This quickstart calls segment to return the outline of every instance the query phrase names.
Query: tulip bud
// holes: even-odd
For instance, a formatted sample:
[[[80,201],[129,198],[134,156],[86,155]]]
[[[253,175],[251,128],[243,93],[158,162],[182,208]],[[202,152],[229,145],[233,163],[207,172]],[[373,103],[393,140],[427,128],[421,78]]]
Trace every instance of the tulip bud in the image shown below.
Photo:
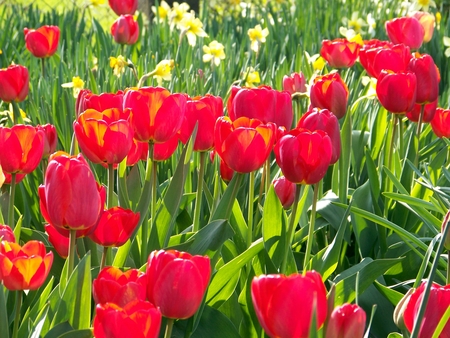
[[[336,68],[348,68],[354,65],[358,57],[360,46],[357,42],[351,42],[346,39],[339,38],[332,40],[323,40],[321,49],[320,54],[328,63],[331,67]]]
[[[134,19],[132,15],[121,15],[113,24],[111,27],[111,33],[115,41],[120,44],[124,44],[131,45],[136,43],[138,39],[139,35],[139,28],[138,24]]]
[[[58,140],[57,133],[55,126],[50,124],[46,124],[44,125],[39,125],[35,128],[38,130],[42,130],[44,133],[44,144],[43,157],[45,158],[56,151],[57,143]]]
[[[405,310],[407,306],[411,295],[415,290],[415,288],[410,288],[408,291],[397,304],[394,310],[393,317],[394,322],[398,328],[402,330],[406,330],[406,327],[404,322],[404,318],[403,318]]]
[[[449,109],[437,108],[434,116],[430,123],[433,131],[436,135],[437,137],[441,138],[443,137],[450,138],[450,111]]]
[[[52,56],[56,51],[59,43],[60,31],[59,27],[55,26],[50,26],[46,25],[41,27],[37,29],[31,29],[25,28],[24,31],[26,47],[33,55],[38,58],[44,58]]]
[[[12,65],[5,69],[0,69],[0,98],[2,101],[9,102],[15,101],[18,102],[24,101],[28,94],[29,90],[29,73],[27,68],[23,66],[19,65]]]
[[[109,4],[111,8],[118,16],[123,15],[129,14],[132,15],[134,14],[138,7],[138,0],[109,0]]]
[[[11,228],[7,225],[0,224],[0,241],[15,242],[15,237],[14,233]]]
[[[366,318],[366,314],[362,308],[355,304],[344,304],[344,305],[336,307],[333,311],[329,320],[326,332],[326,338],[362,338],[364,334]]]
[[[338,73],[331,73],[321,76],[317,76],[314,80],[314,84],[311,86],[310,91],[311,106],[323,109],[329,109],[339,119],[343,117],[346,113],[349,93],[347,86]]]
[[[412,17],[401,17],[385,22],[385,27],[390,40],[394,43],[397,44],[403,43],[404,44],[412,49],[418,49],[421,47],[425,34],[424,29],[420,23],[416,18]]]
[[[283,176],[283,177],[278,178],[273,181],[274,189],[284,209],[289,209],[292,205],[294,201],[296,189],[297,189],[296,184],[289,181]]]
[[[304,75],[302,72],[298,73],[294,72],[289,76],[285,75],[283,78],[283,90],[288,92],[292,95],[296,93],[305,93],[306,91],[306,80]]]

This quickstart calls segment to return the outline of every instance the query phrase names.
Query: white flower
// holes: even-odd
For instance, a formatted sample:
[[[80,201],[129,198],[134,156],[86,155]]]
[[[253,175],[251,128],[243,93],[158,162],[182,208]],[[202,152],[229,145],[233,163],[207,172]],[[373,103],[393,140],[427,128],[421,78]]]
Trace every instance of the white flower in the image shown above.
[[[220,43],[215,40],[214,40],[207,46],[203,46],[203,52],[205,53],[203,56],[203,62],[213,62],[215,66],[219,66],[220,62],[226,57],[223,44]]]

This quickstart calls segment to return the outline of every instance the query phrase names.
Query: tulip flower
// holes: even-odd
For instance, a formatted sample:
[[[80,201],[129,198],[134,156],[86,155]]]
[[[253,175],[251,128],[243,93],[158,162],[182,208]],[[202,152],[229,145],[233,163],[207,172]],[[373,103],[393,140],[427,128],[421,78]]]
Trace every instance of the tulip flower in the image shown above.
[[[132,15],[134,14],[138,7],[138,0],[109,0],[109,5],[114,12],[119,16],[124,15],[128,15],[126,14]]]
[[[416,18],[412,17],[399,17],[386,22],[385,25],[386,31],[389,38],[394,44],[398,44],[402,43],[414,50],[420,48],[422,44],[425,34],[424,29],[420,23]]]
[[[163,316],[174,319],[183,319],[188,318],[195,314],[201,303],[208,285],[211,271],[209,258],[206,256],[193,256],[188,253],[171,250],[166,251],[161,250],[152,252],[149,256],[146,273],[148,277],[147,296],[149,301],[160,309]]]
[[[3,172],[11,174],[28,174],[35,170],[42,158],[44,149],[44,132],[35,128],[34,126],[18,124],[10,128],[4,127],[0,127],[0,164],[3,170]]]
[[[93,325],[93,333],[96,338],[120,338],[129,336],[131,332],[134,338],[157,338],[159,334],[161,323],[161,313],[154,305],[146,301],[135,300],[121,307],[113,303],[97,304],[96,309],[96,314]]]
[[[234,107],[228,111],[230,119],[233,121],[244,116],[253,119],[257,119],[265,123],[271,122],[280,127],[284,127],[289,131],[291,128],[293,117],[292,101],[290,93],[285,91],[282,92],[275,90],[268,86],[261,86],[257,88],[241,88],[234,96],[231,103]]]
[[[333,164],[337,162],[340,156],[341,148],[341,141],[339,123],[336,117],[333,113],[326,109],[320,109],[314,108],[304,114],[298,123],[297,128],[304,128],[312,131],[317,130],[322,130],[326,132],[330,138],[332,146],[332,155],[330,164]]]
[[[228,114],[228,116],[235,116],[234,109],[234,103],[233,105],[234,98],[238,92],[243,88],[239,86],[232,86],[231,88],[230,95],[227,102],[226,106]]]
[[[82,90],[77,98],[76,109],[77,113],[77,117],[87,109],[93,109],[102,112],[108,109],[116,108],[122,112],[123,108],[123,92],[119,90],[116,94],[112,93],[102,93],[98,95],[94,94],[88,89]]]
[[[430,123],[433,131],[436,135],[437,137],[441,138],[443,137],[450,138],[450,109],[437,108],[434,116]]]
[[[409,111],[413,108],[416,101],[416,89],[417,83],[415,74],[411,72],[395,73],[384,70],[380,74],[377,83],[376,91],[378,99],[385,109],[392,113],[405,113]]]
[[[100,112],[90,108],[80,115],[73,125],[76,137],[83,154],[92,162],[104,165],[109,164],[118,164],[125,158],[131,149],[133,136],[133,130],[128,120],[128,115],[115,108]]]
[[[186,97],[181,94],[171,94],[167,89],[160,87],[144,87],[137,90],[128,90],[124,96],[124,109],[126,113],[130,112],[130,122],[134,129],[135,134],[134,136],[138,141],[145,142],[162,143],[167,141],[175,135],[180,129],[184,118],[186,101]]]
[[[120,44],[124,44],[131,45],[136,43],[138,39],[139,35],[139,27],[137,21],[135,21],[132,15],[122,15],[111,25],[111,33],[115,41]]]
[[[15,236],[13,230],[7,225],[0,224],[0,241],[15,242]]]
[[[178,146],[179,136],[178,134],[175,134],[172,138],[167,141],[163,143],[159,143],[154,145],[153,156],[153,160],[156,161],[160,162],[168,160],[174,153]]]
[[[46,232],[48,236],[48,240],[52,245],[55,249],[59,256],[65,259],[68,257],[69,247],[69,235],[67,231],[67,236],[63,235],[54,227],[50,224],[46,224],[44,227]]]
[[[330,137],[324,131],[320,130],[311,131],[303,128],[295,128],[281,138],[276,144],[274,148],[277,163],[286,178],[290,181],[297,184],[313,184],[317,183],[324,177],[331,162],[333,150]]]
[[[436,283],[432,283],[428,300],[418,336],[420,338],[431,338],[440,320],[450,303],[450,285],[442,286]],[[415,321],[416,322],[418,313],[425,289],[426,283],[424,282],[412,293],[406,306],[404,313],[404,323],[409,332],[412,332]],[[448,321],[439,337],[444,338],[450,337],[450,321]]]
[[[289,209],[292,205],[294,201],[296,189],[297,188],[295,183],[293,183],[288,180],[283,176],[279,178],[278,178],[273,181],[274,189],[274,190],[280,201],[284,209]]]
[[[138,225],[140,214],[127,209],[123,209],[122,207],[114,207],[102,213],[97,225],[94,231],[89,236],[94,242],[105,247],[118,247],[123,245],[130,237]]]
[[[0,69],[0,99],[5,102],[10,102],[14,101],[19,102],[23,101],[27,97],[29,90],[29,75],[28,70],[26,67],[19,65],[12,65],[7,68]]]
[[[253,305],[257,316],[260,323],[267,335],[272,338],[277,337],[285,337],[308,338],[310,332],[313,313],[316,319],[316,329],[319,329],[325,321],[327,314],[327,305],[326,290],[321,278],[320,274],[314,271],[307,271],[305,275],[295,274],[289,276],[279,275],[262,275],[254,278],[251,285],[251,293]]]
[[[436,112],[438,100],[436,100],[432,102],[424,105],[424,109],[423,118],[422,122],[429,123],[434,117]],[[413,108],[413,109],[406,113],[406,117],[411,121],[413,122],[417,122],[419,121],[419,117],[422,107],[422,105],[416,103]]]
[[[234,173],[234,171],[226,165],[226,163],[219,157],[218,156],[219,162],[219,169],[220,175],[223,181],[227,182],[226,183],[230,182],[233,177]],[[213,151],[210,152],[210,158],[211,162],[214,162],[215,157],[216,153],[214,149]]]
[[[288,92],[292,95],[296,93],[304,93],[307,91],[306,88],[306,80],[304,75],[302,72],[298,73],[294,72],[289,76],[285,75],[283,78],[283,90]]]
[[[97,277],[93,282],[93,297],[96,304],[100,304],[113,303],[121,307],[122,307],[136,299],[142,301],[146,300],[147,275],[136,269],[130,269],[123,273],[119,268],[113,267],[106,267],[100,271]]]
[[[55,26],[50,26],[46,25],[36,29],[32,29],[24,28],[24,31],[26,47],[33,55],[38,58],[44,58],[52,56],[56,51],[58,47],[59,39],[60,35],[60,31],[59,27]]]
[[[402,330],[406,330],[406,327],[404,321],[404,313],[409,301],[411,295],[415,290],[415,288],[410,288],[406,294],[402,297],[395,307],[393,315],[393,319],[396,326]]]
[[[46,124],[44,125],[40,125],[36,126],[37,131],[38,130],[42,130],[44,133],[44,140],[43,157],[46,158],[50,156],[50,154],[54,153],[56,150],[58,140],[56,127],[54,125],[50,124]]]
[[[49,273],[53,260],[53,252],[46,253],[45,245],[41,242],[33,240],[26,243],[22,246],[16,243],[3,241],[0,244],[0,279],[8,290],[36,290],[44,283]]]
[[[311,106],[323,109],[329,109],[339,119],[345,115],[347,108],[347,104],[349,92],[347,86],[338,73],[332,73],[322,76],[318,76],[314,79],[314,83],[311,87],[310,92]]]
[[[364,334],[366,318],[366,314],[362,308],[355,304],[348,304],[348,303],[341,306],[336,307],[331,314],[328,323],[326,333],[326,338],[362,338]]]
[[[432,102],[437,100],[439,93],[439,88],[440,76],[438,68],[435,64],[433,59],[430,55],[426,54],[420,55],[419,53],[415,53],[409,64],[408,70],[412,72],[416,75],[417,82],[417,86],[416,103],[420,104],[424,104]]]
[[[143,161],[147,160],[149,151],[148,144],[147,142],[140,142],[133,138],[133,143],[127,157],[126,165],[129,166],[133,166],[141,160]]]
[[[336,68],[348,68],[353,66],[356,61],[358,57],[360,46],[358,43],[349,41],[347,39],[339,38],[332,40],[323,40],[321,49],[320,54],[328,63],[331,67]]]
[[[217,153],[226,164],[229,167],[233,170],[240,173],[249,173],[256,170],[261,167],[268,157],[273,147],[275,136],[276,128],[275,124],[271,123],[264,124],[260,120],[241,117],[232,122],[229,117],[220,117],[217,121],[215,127],[215,149]]]

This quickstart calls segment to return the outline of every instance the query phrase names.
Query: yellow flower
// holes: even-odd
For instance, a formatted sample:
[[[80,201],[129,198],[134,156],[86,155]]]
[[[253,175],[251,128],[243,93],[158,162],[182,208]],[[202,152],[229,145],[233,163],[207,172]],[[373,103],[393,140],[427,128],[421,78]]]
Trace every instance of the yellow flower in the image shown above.
[[[171,72],[174,67],[174,60],[172,59],[170,60],[163,60],[159,62],[156,66],[155,70],[151,73],[153,73],[153,77],[157,80],[158,85],[161,86],[162,84],[162,80],[169,81],[171,81],[172,77],[172,73]]]
[[[171,9],[167,2],[163,0],[164,1],[161,1],[159,6],[158,7],[158,12],[159,20],[160,22],[164,22],[169,16],[170,11]],[[155,5],[151,7],[153,13],[155,14],[155,18],[157,13]]]
[[[169,12],[169,16],[170,26],[172,30],[175,27],[180,28],[179,25],[183,18],[184,18],[185,14],[187,14],[190,8],[188,4],[184,2],[180,4],[177,2],[173,2],[173,7],[171,11]]]
[[[252,68],[254,67],[248,67],[244,73],[243,74],[243,80],[245,80],[245,86],[248,87],[255,87],[254,83],[260,83],[260,77],[259,72],[256,71]]]
[[[322,57],[320,56],[312,63],[314,70],[319,72],[322,71],[322,70],[326,64],[326,60]]]
[[[96,7],[105,3],[105,0],[91,0],[91,5],[95,7]]]
[[[76,99],[81,89],[85,88],[84,87],[84,81],[79,77],[77,76],[72,78],[72,82],[62,84],[61,86],[65,88],[73,88],[73,95]]]
[[[115,76],[120,77],[123,72],[124,74],[125,69],[128,65],[128,63],[125,58],[121,55],[120,54],[117,58],[115,57],[110,57],[110,67],[114,69],[115,70],[113,72]]]
[[[9,110],[6,110],[0,113],[1,120],[3,120],[3,117],[7,117],[12,121],[14,121],[13,107],[11,103],[9,106]],[[31,123],[31,121],[27,116],[25,112],[21,109],[19,109],[21,117],[22,117],[24,123]]]
[[[367,24],[363,19],[359,17],[359,13],[360,12],[356,11],[354,13],[353,11],[351,18],[349,19],[347,19],[347,24],[349,28],[351,28],[357,33],[361,32],[363,27],[367,26]]]
[[[410,10],[410,12],[417,11],[421,10],[426,12],[430,9],[428,8],[431,7],[436,8],[436,4],[435,1],[431,0],[415,0],[412,4]]]
[[[248,30],[248,36],[250,37],[251,43],[251,50],[255,52],[256,53],[258,53],[260,48],[261,44],[266,42],[266,38],[269,34],[269,30],[266,28],[262,29],[261,25],[257,24],[255,27]]]
[[[440,12],[436,12],[435,16],[437,25],[441,25],[440,24],[442,17]]]
[[[0,50],[0,55],[3,53],[1,49]]]
[[[203,56],[203,62],[213,62],[216,67],[220,64],[221,60],[225,59],[226,56],[224,52],[224,46],[220,43],[215,40],[214,40],[207,46],[203,46],[203,52],[205,53]]]
[[[190,13],[186,13],[180,23],[179,22],[179,27],[182,31],[181,35],[185,34],[187,36],[188,42],[190,46],[195,46],[196,42],[196,36],[202,37],[206,37],[208,36],[203,29],[203,24],[199,19],[195,17],[195,14],[192,10]]]
[[[357,34],[353,37],[348,40],[351,42],[355,42],[361,46],[365,45],[364,44],[364,42],[361,36],[361,34],[357,33],[359,34]]]
[[[444,36],[443,38],[443,42],[444,46],[448,47],[445,51],[445,55],[447,58],[450,57],[450,37],[448,37]]]

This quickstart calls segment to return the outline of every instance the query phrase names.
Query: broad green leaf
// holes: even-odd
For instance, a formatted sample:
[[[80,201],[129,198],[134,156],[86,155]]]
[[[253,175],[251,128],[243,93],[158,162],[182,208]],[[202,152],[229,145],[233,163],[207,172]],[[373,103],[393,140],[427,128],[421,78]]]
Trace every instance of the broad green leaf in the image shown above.
[[[6,288],[2,285],[0,285],[0,329],[1,327],[3,332],[1,333],[5,335],[5,338],[9,338],[9,331],[7,328],[9,327],[8,322],[8,312],[6,304],[5,294]]]
[[[390,301],[393,306],[396,306],[403,297],[403,294],[392,289],[387,287],[384,285],[375,280],[374,285],[378,291],[379,292],[388,300]]]
[[[31,338],[39,338],[42,330],[45,323],[46,318],[48,313],[48,310],[49,308],[47,303],[46,305],[42,310],[36,319],[35,323],[33,323],[33,329],[31,332]]]
[[[61,335],[71,331],[73,331],[73,327],[68,323],[70,322],[65,321],[54,326],[45,336],[45,338],[57,338],[61,336]]]

